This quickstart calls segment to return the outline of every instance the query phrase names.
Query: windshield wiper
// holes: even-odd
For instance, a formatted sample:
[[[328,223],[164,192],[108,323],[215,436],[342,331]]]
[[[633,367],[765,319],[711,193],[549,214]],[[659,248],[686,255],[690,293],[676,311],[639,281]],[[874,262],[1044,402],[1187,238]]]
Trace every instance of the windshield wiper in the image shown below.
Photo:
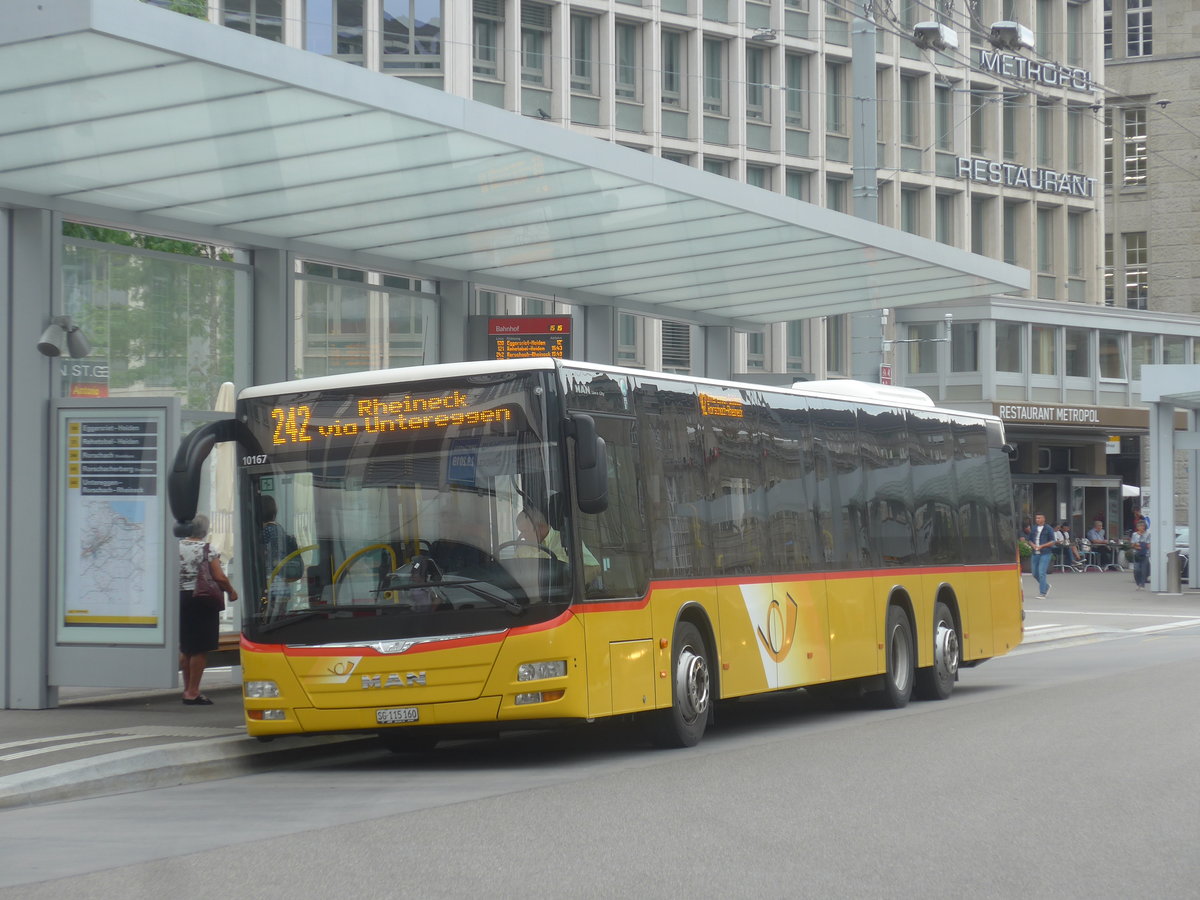
[[[435,569],[431,576],[415,577],[406,572],[392,572],[388,578],[387,589],[402,590],[439,589],[450,587],[461,588],[478,597],[510,611],[515,615],[523,614],[528,605],[510,597],[499,594],[479,585],[490,584],[486,580],[456,575],[445,575]]]

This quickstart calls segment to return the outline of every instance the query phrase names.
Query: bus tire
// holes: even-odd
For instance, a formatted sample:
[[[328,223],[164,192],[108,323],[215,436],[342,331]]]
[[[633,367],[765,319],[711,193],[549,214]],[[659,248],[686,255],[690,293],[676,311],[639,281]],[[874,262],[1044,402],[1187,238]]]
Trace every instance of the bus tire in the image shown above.
[[[961,657],[959,640],[954,620],[949,608],[943,602],[937,602],[934,609],[934,665],[917,670],[915,689],[917,697],[924,700],[944,700],[950,696],[955,686]]]
[[[902,607],[893,604],[888,608],[884,647],[886,661],[883,689],[876,697],[881,708],[898,709],[906,706],[912,694],[915,672],[915,655],[912,629],[908,618]]]
[[[711,711],[711,677],[707,650],[699,630],[691,622],[681,622],[676,625],[672,646],[672,665],[671,670],[672,702],[671,707],[653,712],[651,736],[657,746],[667,748],[694,747],[704,735]]]

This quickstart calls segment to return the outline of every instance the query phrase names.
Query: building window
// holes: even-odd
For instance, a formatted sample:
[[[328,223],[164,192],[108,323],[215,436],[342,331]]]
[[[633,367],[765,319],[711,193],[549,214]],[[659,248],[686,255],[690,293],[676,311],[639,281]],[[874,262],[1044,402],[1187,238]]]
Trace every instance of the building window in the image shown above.
[[[826,208],[840,212],[847,212],[848,179],[829,175],[826,180]]]
[[[1102,379],[1126,380],[1125,359],[1125,333],[1105,330],[1100,330],[1099,335],[1099,374]]]
[[[922,190],[914,188],[902,187],[900,191],[900,229],[911,234],[921,234],[921,206]]]
[[[1145,232],[1123,234],[1125,257],[1124,263],[1125,273],[1125,301],[1128,308],[1142,310],[1147,309],[1148,295],[1148,253],[1147,236]]]
[[[1055,106],[1051,103],[1038,102],[1036,109],[1037,129],[1037,162],[1039,166],[1048,166],[1053,165],[1055,158],[1054,154],[1055,144],[1055,114],[1054,116]]]
[[[1103,269],[1104,287],[1104,298],[1106,306],[1113,306],[1115,302],[1115,275],[1114,258],[1113,235],[1109,233],[1104,236],[1104,265]]]
[[[1131,334],[1131,350],[1130,359],[1132,380],[1140,380],[1142,366],[1153,364],[1154,360],[1154,335],[1140,334]]]
[[[688,324],[663,320],[661,324],[662,330],[662,371],[670,373],[689,374],[691,370],[691,330]]]
[[[1147,123],[1147,112],[1143,106],[1123,109],[1123,185],[1128,186],[1145,186],[1148,180]]]
[[[956,195],[949,193],[936,193],[935,198],[935,238],[938,242],[949,245],[955,245],[956,234],[954,210],[956,202]]]
[[[232,29],[281,43],[283,39],[282,28],[283,17],[282,12],[283,0],[226,0],[223,6],[221,24]]]
[[[989,245],[988,236],[992,230],[989,226],[994,200],[990,198],[980,197],[971,197],[971,252],[982,255],[989,255]]]
[[[1067,107],[1067,168],[1073,170],[1083,169],[1084,164],[1084,138],[1086,130],[1086,107],[1076,104],[1072,104]]]
[[[1084,7],[1081,3],[1068,1],[1066,12],[1066,60],[1069,65],[1076,66],[1082,66],[1085,61],[1085,26]]]
[[[979,323],[973,322],[966,323],[952,323],[951,328],[951,340],[950,344],[951,366],[951,372],[979,372],[979,338],[980,328]]]
[[[981,155],[985,152],[987,132],[987,106],[991,92],[973,89],[969,95],[970,113],[970,131],[971,153]]]
[[[949,86],[937,86],[934,91],[936,128],[935,145],[939,150],[948,151],[954,150],[954,138],[953,94]]]
[[[995,325],[995,367],[998,372],[1018,373],[1023,371],[1021,355],[1023,324],[997,321]]]
[[[908,363],[907,371],[909,375],[937,374],[937,330],[941,327],[939,323],[923,323],[908,326],[907,333],[908,344],[903,345],[907,347]]]
[[[765,120],[767,106],[765,101],[766,87],[770,80],[768,71],[768,60],[766,50],[760,47],[747,46],[745,51],[746,85],[746,117],[752,119]]]
[[[812,178],[812,173],[799,170],[787,170],[785,181],[785,192],[788,197],[807,202],[812,202],[811,186]]]
[[[730,165],[728,160],[706,156],[703,163],[703,170],[707,172],[725,177],[730,177]]]
[[[691,166],[691,155],[689,154],[663,150],[661,154],[663,159],[669,161],[684,165]]]
[[[617,98],[633,100],[640,99],[639,74],[641,70],[640,59],[640,41],[639,26],[631,23],[617,22],[615,28],[616,58],[615,85],[614,90]]]
[[[805,328],[803,320],[793,320],[785,324],[786,372],[804,372],[804,332]]]
[[[550,7],[534,3],[521,3],[521,47],[522,83],[549,87],[551,83],[549,70],[547,63],[546,46],[549,40],[551,18]]]
[[[1084,263],[1085,237],[1085,213],[1079,212],[1068,212],[1067,223],[1067,276],[1075,278],[1083,277],[1085,273]]]
[[[765,337],[764,332],[746,332],[745,337],[746,351],[746,371],[762,371],[766,368]]]
[[[1113,165],[1114,153],[1113,149],[1114,135],[1114,111],[1110,108],[1106,108],[1104,112],[1103,162],[1104,180],[1105,189],[1111,189],[1113,185]]]
[[[809,69],[810,59],[809,55],[789,54],[785,58],[786,98],[786,122],[789,127],[809,129]]]
[[[1031,329],[1031,374],[1036,375],[1057,375],[1055,344],[1056,329],[1052,326],[1033,325]]]
[[[1152,19],[1151,0],[1125,0],[1126,17],[1126,57],[1140,57],[1152,54]]]
[[[334,37],[335,41],[334,54],[340,60],[359,65],[364,65],[364,0],[334,0]]]
[[[661,101],[664,106],[675,107],[683,107],[683,57],[684,37],[682,33],[663,30],[661,34],[661,56],[662,60],[661,85]]]
[[[847,129],[846,99],[846,78],[848,66],[846,64],[826,61],[826,131],[831,134],[844,135]]]
[[[1002,218],[1002,247],[1003,261],[1010,264],[1018,264],[1019,256],[1020,223],[1024,209],[1023,204],[1006,202],[1003,207]]]
[[[1192,364],[1192,359],[1189,351],[1188,338],[1181,336],[1172,336],[1164,335],[1162,339],[1162,364]]]
[[[504,78],[501,63],[503,56],[501,51],[503,35],[503,0],[474,0],[473,11],[473,71],[475,75],[497,79]]]
[[[1022,105],[1022,95],[1014,93],[1005,93],[1002,102],[1002,152],[1005,160],[1016,160],[1018,143],[1017,135],[1018,125],[1018,115]]]
[[[1113,58],[1113,19],[1112,0],[1103,0],[1103,17],[1102,21],[1103,35],[1103,59],[1108,60]]]
[[[1064,376],[1086,378],[1091,377],[1090,356],[1090,341],[1092,332],[1088,329],[1072,328],[1064,328]]]
[[[846,374],[846,323],[844,315],[825,316],[826,374]]]
[[[900,76],[900,137],[901,143],[911,146],[920,146],[921,140],[920,119],[921,115],[920,92],[920,79],[916,76]]]
[[[618,313],[617,320],[617,337],[616,360],[619,365],[641,368],[645,365],[644,353],[645,341],[645,321],[643,316],[627,313]]]
[[[770,166],[746,165],[746,183],[752,186],[769,190],[771,189],[771,181],[770,177],[771,171]]]
[[[1036,50],[1039,55],[1045,58],[1056,58],[1054,43],[1059,31],[1054,27],[1054,19],[1053,0],[1035,0],[1034,23]]]
[[[442,0],[383,0],[382,17],[382,67],[383,71],[440,69],[442,65]]]
[[[713,38],[705,38],[703,42],[703,103],[705,112],[723,114],[725,110],[725,41]]]
[[[1055,270],[1055,243],[1054,239],[1055,223],[1055,208],[1039,207],[1036,212],[1037,244],[1037,271],[1052,274]]]
[[[570,17],[571,55],[571,91],[589,94],[595,94],[595,17],[573,13]]]

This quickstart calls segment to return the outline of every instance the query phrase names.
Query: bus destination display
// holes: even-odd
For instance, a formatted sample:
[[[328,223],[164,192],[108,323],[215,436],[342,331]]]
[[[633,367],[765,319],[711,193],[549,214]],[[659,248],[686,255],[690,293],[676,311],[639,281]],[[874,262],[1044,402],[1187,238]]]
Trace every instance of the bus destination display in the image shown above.
[[[321,415],[319,404],[282,405],[271,408],[272,444],[278,446],[303,444],[315,440],[334,441],[357,438],[360,434],[375,434],[479,426],[512,420],[512,409],[507,406],[486,407],[473,404],[470,397],[460,390],[429,395],[410,394],[370,397],[349,401],[339,400],[336,405],[339,415]],[[353,415],[344,414],[352,409]]]
[[[488,337],[487,352],[489,358],[499,360],[547,357],[562,359],[571,357],[571,317],[520,316],[516,317],[493,317],[488,319]]]

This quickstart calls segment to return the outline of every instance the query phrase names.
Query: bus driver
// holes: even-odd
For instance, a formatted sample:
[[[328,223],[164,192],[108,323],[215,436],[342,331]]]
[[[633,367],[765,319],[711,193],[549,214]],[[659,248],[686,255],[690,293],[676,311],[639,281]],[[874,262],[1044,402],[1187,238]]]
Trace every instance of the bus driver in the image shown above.
[[[550,527],[544,514],[538,508],[526,506],[517,516],[516,525],[523,541],[543,547],[563,563],[568,563],[568,554],[562,543],[560,533]],[[601,570],[600,564],[585,544],[582,548],[584,566],[585,582],[589,584],[599,577]],[[525,553],[533,553],[532,548]]]

